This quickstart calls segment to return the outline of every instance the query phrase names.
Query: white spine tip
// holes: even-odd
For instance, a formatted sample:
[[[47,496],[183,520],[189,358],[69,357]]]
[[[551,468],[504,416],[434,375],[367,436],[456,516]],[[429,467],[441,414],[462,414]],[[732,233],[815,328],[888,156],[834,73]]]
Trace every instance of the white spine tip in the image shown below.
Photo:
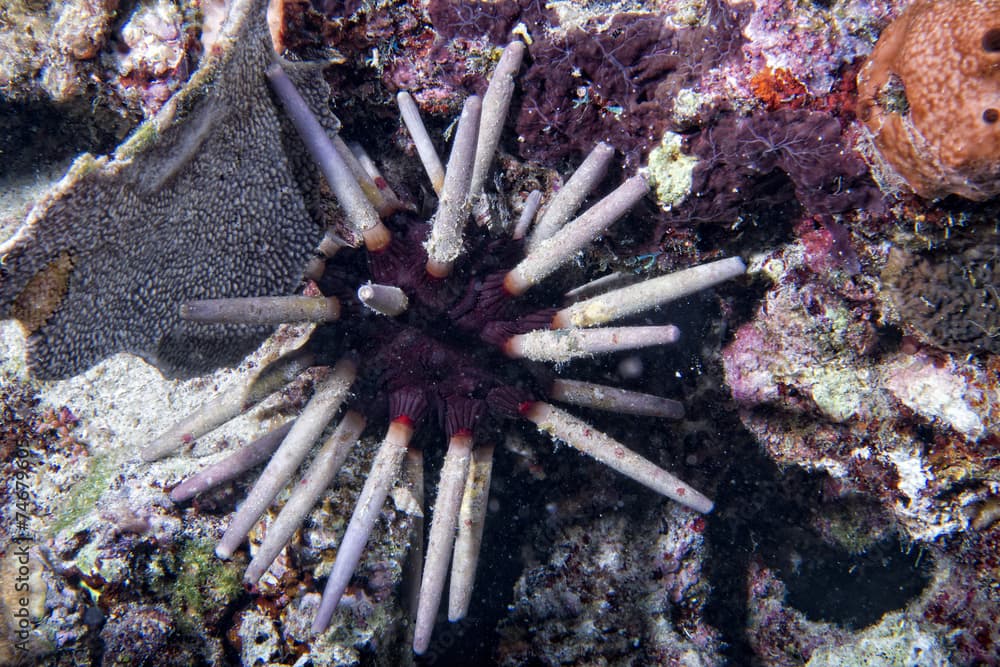
[[[357,294],[359,300],[367,307],[380,314],[391,317],[397,316],[405,312],[408,307],[409,301],[404,291],[396,286],[368,283],[359,287]]]

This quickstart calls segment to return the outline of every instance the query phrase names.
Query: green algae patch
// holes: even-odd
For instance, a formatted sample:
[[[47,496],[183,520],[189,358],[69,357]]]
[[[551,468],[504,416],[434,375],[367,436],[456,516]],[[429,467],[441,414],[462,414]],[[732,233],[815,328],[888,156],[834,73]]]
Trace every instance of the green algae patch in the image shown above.
[[[177,576],[170,591],[170,596],[174,607],[185,612],[178,617],[194,622],[211,609],[224,607],[242,591],[242,573],[245,566],[241,559],[226,561],[217,558],[214,553],[215,544],[207,538],[196,538],[186,541],[177,555]]]
[[[144,152],[148,149],[156,142],[160,135],[156,122],[152,119],[141,124],[133,133],[117,150],[115,155],[116,159],[129,159]]]
[[[87,471],[82,479],[72,486],[67,495],[63,510],[54,516],[51,526],[51,535],[56,535],[62,531],[74,525],[92,513],[100,497],[109,487],[114,475],[118,472],[118,468],[109,455],[98,455],[91,458]]]
[[[63,181],[74,182],[104,167],[107,163],[107,157],[97,157],[89,153],[84,153],[76,158]]]

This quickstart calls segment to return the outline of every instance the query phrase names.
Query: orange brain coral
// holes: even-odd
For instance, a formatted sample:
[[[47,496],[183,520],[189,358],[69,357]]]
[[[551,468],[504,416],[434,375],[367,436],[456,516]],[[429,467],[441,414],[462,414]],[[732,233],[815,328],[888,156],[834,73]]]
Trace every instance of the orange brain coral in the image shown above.
[[[953,193],[978,201],[1000,194],[1000,0],[918,0],[886,29],[858,77],[859,113],[872,134],[881,156],[917,194],[931,199]]]

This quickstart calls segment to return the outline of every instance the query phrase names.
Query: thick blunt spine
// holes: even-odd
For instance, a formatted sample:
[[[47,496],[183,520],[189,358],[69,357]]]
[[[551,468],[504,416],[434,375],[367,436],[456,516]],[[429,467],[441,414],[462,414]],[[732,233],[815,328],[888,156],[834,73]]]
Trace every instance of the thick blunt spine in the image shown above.
[[[271,431],[250,443],[240,448],[228,456],[185,480],[171,491],[170,498],[174,503],[181,503],[199,494],[237,478],[245,472],[267,460],[280,444],[292,426],[293,420]]]
[[[468,196],[482,103],[478,96],[470,96],[466,101],[460,118],[447,168],[438,208],[433,220],[430,234],[424,245],[428,255],[427,272],[438,279],[450,275],[453,263],[461,254],[464,228],[470,212]]]
[[[317,255],[308,261],[304,270],[304,278],[308,280],[318,281],[322,276],[326,267],[326,261],[335,255],[341,248],[350,246],[351,245],[332,230],[327,230],[323,238],[320,242],[316,250]]]
[[[657,492],[699,512],[706,513],[712,510],[713,502],[699,492],[666,471],[580,419],[547,403],[539,401],[530,403],[521,410],[522,415],[552,437],[564,442],[604,464]]]
[[[183,445],[191,442],[220,426],[256,404],[288,383],[314,362],[314,356],[306,350],[299,349],[284,354],[265,366],[244,385],[237,386],[223,393],[186,418],[176,424],[142,450],[141,455],[144,461],[155,461],[171,453]]]
[[[570,261],[577,252],[598,238],[609,227],[637,203],[650,189],[643,176],[633,176],[578,217],[528,253],[526,257],[505,276],[504,285],[507,292],[518,296],[540,282],[564,264]]]
[[[307,149],[317,163],[343,209],[348,220],[365,242],[367,249],[374,251],[382,250],[387,245],[392,236],[382,223],[379,214],[366,195],[340,151],[336,147],[280,65],[275,64],[268,69],[267,75],[271,84]]]
[[[453,554],[449,590],[448,619],[453,622],[460,620],[466,616],[470,605],[484,529],[487,509],[494,449],[494,445],[478,445],[474,450],[467,477],[459,515],[458,528]]]
[[[375,209],[380,218],[384,219],[398,210],[394,196],[392,200],[380,189],[357,155],[338,133],[330,138],[331,143],[345,163],[367,199]]]
[[[393,498],[397,507],[400,507],[414,519],[411,532],[406,581],[419,582],[422,578],[425,547],[424,540],[425,517],[423,512],[425,495],[423,456],[422,450],[415,448],[408,448],[402,466],[402,474],[403,484],[396,487],[406,495],[403,499],[394,493]],[[411,618],[415,617],[419,603],[419,586],[411,585],[409,588],[408,607]]]
[[[397,101],[403,121],[415,145],[419,157],[427,173],[433,189],[439,196],[444,184],[445,170],[420,115],[418,107],[410,94],[404,91],[397,94]]]
[[[414,431],[408,420],[395,420],[390,425],[386,435],[376,455],[343,538],[338,548],[335,563],[323,593],[320,605],[311,627],[313,634],[326,630],[354,572],[390,489],[395,482]]]
[[[566,303],[577,303],[596,295],[605,293],[614,289],[633,284],[637,282],[635,273],[613,272],[590,281],[566,292],[564,299]]]
[[[565,184],[553,196],[545,208],[531,236],[527,247],[529,253],[554,234],[566,224],[605,175],[610,161],[614,154],[614,149],[606,143],[600,142],[592,150]]]
[[[541,330],[511,336],[504,346],[505,353],[512,358],[525,358],[535,361],[562,362],[598,354],[673,343],[679,339],[679,330],[673,325],[660,326],[612,327],[589,330],[579,329]]]
[[[369,282],[358,289],[357,294],[359,301],[372,310],[380,314],[390,317],[395,317],[405,312],[409,304],[408,298],[403,290],[395,286],[376,284]]]
[[[366,425],[366,418],[354,410],[348,410],[334,431],[324,444],[298,483],[294,485],[292,493],[274,522],[268,527],[264,540],[247,569],[244,578],[246,584],[255,585],[290,539],[324,491],[328,488]]]
[[[681,419],[684,414],[684,408],[680,402],[657,396],[594,383],[562,379],[556,379],[552,384],[550,391],[551,399],[579,406],[620,413],[672,419]]]
[[[514,41],[506,46],[495,68],[483,100],[483,112],[478,132],[478,140],[475,152],[475,162],[468,194],[472,204],[481,196],[498,147],[499,141],[508,113],[515,86],[514,78],[520,68],[525,49],[524,42]]]
[[[734,257],[712,262],[644,281],[601,294],[560,310],[553,319],[553,328],[596,326],[655,308],[669,302],[709,288],[744,273],[745,265],[739,257]]]
[[[355,378],[357,369],[352,361],[343,358],[335,367],[329,376],[321,382],[284,440],[233,517],[216,550],[216,556],[225,559],[230,558],[254,525],[264,513],[307,455],[310,449],[343,402]]]
[[[367,196],[369,186],[375,189],[376,194],[369,197],[382,219],[384,219],[405,208],[382,174],[375,162],[360,143],[352,142],[346,145],[353,160],[357,162],[362,171],[363,177],[357,178]]]
[[[516,224],[512,234],[513,240],[519,240],[525,237],[529,228],[534,220],[541,202],[542,194],[540,190],[533,190],[527,198],[518,221]]]
[[[335,297],[283,296],[255,297],[210,299],[188,302],[181,306],[180,313],[182,318],[191,321],[206,323],[269,325],[293,322],[329,322],[339,319],[341,309],[339,300]]]
[[[441,474],[436,504],[433,514],[424,569],[420,587],[419,600],[414,632],[413,649],[418,654],[423,654],[428,648],[441,599],[451,559],[460,509],[468,471],[472,448],[472,438],[468,435],[454,435],[450,439]]]

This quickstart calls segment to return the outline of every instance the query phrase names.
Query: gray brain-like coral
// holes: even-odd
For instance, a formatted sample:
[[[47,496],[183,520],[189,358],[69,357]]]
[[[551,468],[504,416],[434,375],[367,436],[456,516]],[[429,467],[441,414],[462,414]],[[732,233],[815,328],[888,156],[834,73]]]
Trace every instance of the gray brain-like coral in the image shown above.
[[[220,41],[189,82],[156,116],[140,127],[112,158],[81,155],[65,178],[37,203],[20,232],[0,247],[0,317],[20,319],[28,333],[29,365],[40,378],[74,376],[112,353],[127,351],[142,356],[170,376],[201,374],[220,365],[235,363],[269,332],[268,328],[225,325],[199,326],[179,319],[178,304],[192,299],[291,293],[300,281],[303,266],[325,227],[316,222],[320,208],[314,171],[299,158],[303,152],[273,104],[263,72],[274,57],[265,19],[266,0],[241,0],[233,4]],[[322,80],[299,67],[299,83],[331,128],[336,121],[322,103],[329,94]]]
[[[894,248],[883,274],[890,297],[903,322],[905,330],[927,343],[962,354],[981,352],[1000,355],[1000,244],[993,238],[941,257],[922,258]]]

